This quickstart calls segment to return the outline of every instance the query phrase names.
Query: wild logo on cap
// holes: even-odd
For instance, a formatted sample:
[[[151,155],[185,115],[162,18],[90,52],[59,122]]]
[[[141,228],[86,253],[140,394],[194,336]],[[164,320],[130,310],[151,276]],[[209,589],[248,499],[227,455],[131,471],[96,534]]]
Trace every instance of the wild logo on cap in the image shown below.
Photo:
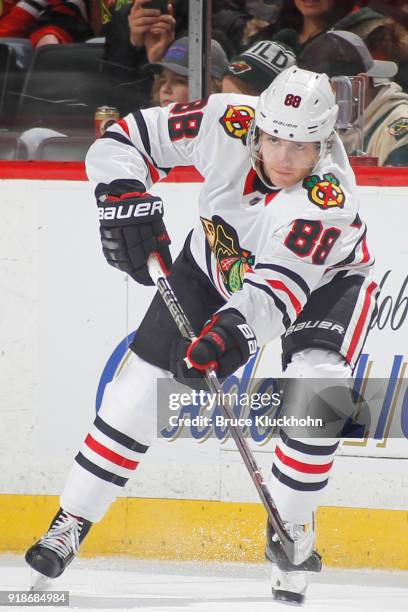
[[[228,135],[234,138],[238,138],[245,144],[246,137],[250,123],[255,116],[255,112],[253,108],[249,106],[241,105],[238,106],[228,105],[227,109],[219,121]]]
[[[231,63],[228,67],[230,72],[234,74],[239,74],[252,70],[252,69],[245,61],[241,60],[242,61],[238,61]]]
[[[332,174],[323,174],[323,180],[317,175],[312,175],[305,178],[301,186],[307,190],[309,200],[320,208],[325,209],[332,207],[338,207],[343,208],[345,200],[345,195],[341,187],[338,179]]]

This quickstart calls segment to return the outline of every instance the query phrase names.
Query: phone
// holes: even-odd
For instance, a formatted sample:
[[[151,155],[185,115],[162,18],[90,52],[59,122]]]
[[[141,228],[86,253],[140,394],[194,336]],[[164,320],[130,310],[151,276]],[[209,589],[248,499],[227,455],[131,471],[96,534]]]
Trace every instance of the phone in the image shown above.
[[[168,0],[151,0],[148,2],[143,4],[143,8],[150,9],[156,9],[160,10],[161,13],[167,13]]]

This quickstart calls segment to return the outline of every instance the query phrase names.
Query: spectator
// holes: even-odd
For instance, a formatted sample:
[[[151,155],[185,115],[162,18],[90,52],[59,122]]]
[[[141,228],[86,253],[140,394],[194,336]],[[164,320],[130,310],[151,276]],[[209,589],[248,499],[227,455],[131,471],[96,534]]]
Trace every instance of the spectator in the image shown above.
[[[398,66],[393,62],[374,60],[362,39],[353,33],[344,31],[334,31],[322,35],[308,44],[299,57],[298,63],[300,67],[318,72],[324,72],[330,76],[363,76],[365,85],[365,103],[363,116],[364,150],[370,156],[378,157],[380,166],[408,166],[408,94],[404,93],[399,85],[389,80],[397,73]]]
[[[160,10],[154,9],[144,8],[144,4],[150,0],[136,0],[131,7],[128,19],[130,35],[130,41],[133,46],[138,49],[145,48],[148,61],[152,63],[161,59],[175,38],[176,21],[172,14],[173,8],[171,3],[168,4],[168,14],[161,14]]]
[[[390,53],[391,41],[390,21],[384,15],[369,8],[364,8],[347,16],[336,24],[334,30],[345,30],[350,31],[362,38],[374,59],[386,59],[391,61],[395,60]]]
[[[269,0],[268,4],[260,0],[247,0],[243,2],[239,0],[224,0],[220,3],[215,2],[215,7],[213,21],[213,28],[218,29],[224,32],[231,42],[234,50],[234,54],[238,53],[248,46],[248,40],[252,39],[259,31],[275,21],[282,7],[284,0]]]
[[[174,42],[169,48],[161,61],[152,64],[148,67],[155,71],[159,71],[153,87],[152,97],[152,101],[155,106],[166,106],[172,102],[185,103],[189,101],[188,82],[188,37],[182,37]],[[211,78],[211,93],[217,93],[221,92],[221,81],[227,65],[227,56],[218,41],[212,40],[211,45],[211,66],[210,70]]]
[[[281,71],[296,63],[296,56],[290,49],[276,42],[268,41],[261,41],[234,57],[232,61],[228,65],[223,78],[222,87],[222,93],[241,93],[251,95],[259,95],[274,79]]]
[[[0,37],[16,37],[29,38],[35,48],[44,44],[53,44],[73,42],[82,42],[93,35],[89,25],[86,0],[78,0],[74,2],[67,0],[20,0],[18,3],[10,2],[4,4],[5,10],[0,20]]]
[[[245,48],[249,46],[249,41],[253,40],[258,33],[276,21],[282,9],[285,0],[269,0],[268,2],[264,2],[261,0],[246,0],[245,6],[251,17],[249,21],[246,23],[242,39],[242,43]]]
[[[175,39],[185,35],[188,31],[188,21],[187,16],[188,4],[183,0],[174,0],[168,4],[169,13],[162,16],[158,10],[146,9],[142,6],[149,0],[135,0],[134,4],[127,4],[112,14],[112,18],[106,30],[106,39],[104,56],[105,64],[104,71],[112,78],[113,82],[125,82],[134,81],[140,77],[141,68],[149,61],[158,61],[165,53],[168,47]],[[149,82],[147,88],[147,99],[150,94],[151,82]]]
[[[361,21],[368,19],[381,18],[382,16],[368,8],[357,9],[358,0],[317,0],[313,2],[306,0],[285,0],[280,14],[276,22],[261,30],[256,36],[251,39],[251,43],[261,39],[279,40],[290,44],[298,54],[304,45],[309,41],[320,34],[334,28],[340,28],[339,22],[352,13],[353,19],[350,27],[342,26],[342,29],[353,29]]]
[[[367,39],[363,37],[373,57],[377,59],[386,59],[397,62],[399,69],[395,79],[407,92],[408,88],[408,3],[404,0],[387,0],[387,2],[381,1],[373,1],[370,3],[375,10],[383,14],[384,16],[382,25],[374,30]]]

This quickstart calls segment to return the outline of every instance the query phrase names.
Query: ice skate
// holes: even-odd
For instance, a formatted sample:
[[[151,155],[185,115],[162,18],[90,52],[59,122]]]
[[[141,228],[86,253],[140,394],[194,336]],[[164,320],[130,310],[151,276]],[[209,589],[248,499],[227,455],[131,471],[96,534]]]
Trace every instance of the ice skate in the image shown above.
[[[59,577],[74,558],[78,551],[81,543],[89,531],[92,524],[90,521],[74,516],[60,509],[54,518],[47,533],[26,552],[25,559],[28,564],[32,569],[32,589],[37,590],[42,590],[49,587],[50,583],[49,579],[53,579]]]
[[[322,567],[321,558],[317,552],[312,550],[311,554],[307,552],[313,546],[314,540],[314,535],[312,526],[307,526],[290,523],[286,523],[285,526],[291,536],[294,540],[299,542],[304,538],[303,548],[305,552],[305,559],[298,565],[292,564],[288,559],[273,529],[268,522],[267,527],[267,541],[265,553],[266,558],[272,563],[272,571],[271,575],[272,587],[272,592],[274,600],[293,605],[302,605],[304,601],[306,590],[311,578],[313,572],[320,572]]]

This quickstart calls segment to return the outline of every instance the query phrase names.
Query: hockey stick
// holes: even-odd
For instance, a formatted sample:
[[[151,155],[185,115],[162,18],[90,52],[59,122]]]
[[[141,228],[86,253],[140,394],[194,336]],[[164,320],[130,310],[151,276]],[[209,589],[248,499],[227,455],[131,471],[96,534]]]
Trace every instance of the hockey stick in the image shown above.
[[[258,465],[245,439],[236,427],[229,425],[228,429],[237,447],[265,508],[270,522],[277,535],[284,550],[290,562],[297,565],[305,559],[304,551],[299,549],[296,542],[291,538],[287,532]],[[183,337],[193,340],[196,336],[194,331],[173,290],[162,267],[159,257],[154,253],[149,257],[148,264],[149,273],[166,305],[171,315]],[[206,381],[211,392],[217,395],[220,400],[223,396],[223,390],[213,369],[204,373]],[[228,404],[221,401],[220,406],[229,424],[234,416],[231,408]]]

